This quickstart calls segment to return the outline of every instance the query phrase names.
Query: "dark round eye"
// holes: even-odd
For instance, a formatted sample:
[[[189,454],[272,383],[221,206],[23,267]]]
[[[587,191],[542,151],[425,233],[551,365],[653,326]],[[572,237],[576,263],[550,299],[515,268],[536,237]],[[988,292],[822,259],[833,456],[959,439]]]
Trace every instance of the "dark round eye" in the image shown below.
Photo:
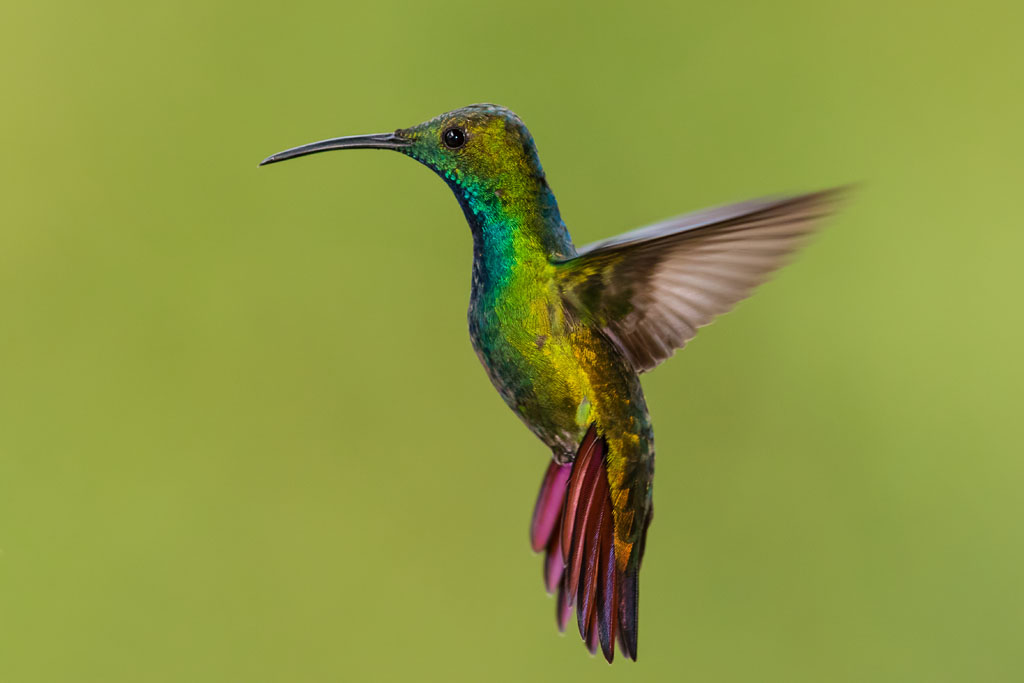
[[[442,139],[446,147],[454,149],[461,147],[465,142],[465,134],[461,129],[452,127],[445,130],[442,135]]]

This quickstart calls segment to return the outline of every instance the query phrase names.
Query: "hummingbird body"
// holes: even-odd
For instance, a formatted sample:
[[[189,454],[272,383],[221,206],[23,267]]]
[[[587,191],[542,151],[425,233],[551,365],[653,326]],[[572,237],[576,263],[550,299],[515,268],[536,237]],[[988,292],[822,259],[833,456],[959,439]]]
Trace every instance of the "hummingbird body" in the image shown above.
[[[631,581],[624,632],[635,632],[636,578],[640,555],[631,551],[650,514],[653,467],[653,433],[639,378],[615,345],[599,329],[578,320],[564,307],[557,265],[577,256],[525,125],[509,111],[479,104],[476,108],[486,116],[474,133],[493,168],[482,177],[453,171],[444,175],[461,205],[474,237],[474,254],[469,323],[471,341],[491,381],[511,409],[552,451],[553,464],[570,465],[592,424],[605,441],[604,463],[610,500],[620,503],[609,508],[607,561]],[[560,627],[564,628],[571,602],[565,589],[555,585],[561,573],[557,567],[546,572],[549,590],[559,589],[557,612]],[[547,548],[549,558],[564,555],[551,529],[532,533],[535,551]],[[581,632],[595,650],[600,629],[582,623]],[[610,654],[612,633],[607,634],[606,652]],[[605,610],[615,610],[609,595]],[[410,137],[416,133],[402,130],[398,134]]]
[[[396,133],[331,139],[270,156],[263,164],[332,149],[381,148],[398,150],[435,170],[454,191],[472,231],[474,256],[468,321],[472,343],[492,383],[509,406],[553,452],[534,511],[530,540],[535,551],[546,551],[545,580],[549,592],[557,592],[557,620],[562,629],[574,605],[580,633],[593,653],[599,647],[610,662],[615,639],[626,657],[637,658],[638,571],[652,514],[653,432],[639,377],[686,344],[699,328],[743,298],[784,260],[828,211],[838,195],[833,191],[780,200],[761,200],[677,218],[577,251],[561,218],[528,129],[513,112],[495,105],[471,105]]]
[[[575,257],[576,252],[535,153],[509,159],[486,183],[458,176],[448,180],[470,224],[474,242],[471,295],[468,318],[471,341],[493,384],[512,409],[550,447],[560,461],[570,463],[589,424],[594,383],[587,375],[588,368],[598,378],[606,376],[608,367],[626,365],[614,345],[594,329],[569,317],[562,303],[556,264]],[[517,118],[495,120],[503,127],[512,127],[524,150],[533,152],[533,140]],[[632,386],[619,385],[623,399],[636,400]]]

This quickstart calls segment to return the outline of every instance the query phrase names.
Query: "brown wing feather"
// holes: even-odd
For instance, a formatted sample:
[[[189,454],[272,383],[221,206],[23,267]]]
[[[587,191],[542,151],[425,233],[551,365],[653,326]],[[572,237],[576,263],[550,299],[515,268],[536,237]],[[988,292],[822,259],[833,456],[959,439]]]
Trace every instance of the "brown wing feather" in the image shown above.
[[[757,200],[682,216],[582,248],[576,258],[557,264],[564,302],[581,319],[604,329],[618,343],[638,373],[650,370],[692,339],[698,329],[729,310],[778,269],[834,209],[845,191],[836,189],[782,199]]]

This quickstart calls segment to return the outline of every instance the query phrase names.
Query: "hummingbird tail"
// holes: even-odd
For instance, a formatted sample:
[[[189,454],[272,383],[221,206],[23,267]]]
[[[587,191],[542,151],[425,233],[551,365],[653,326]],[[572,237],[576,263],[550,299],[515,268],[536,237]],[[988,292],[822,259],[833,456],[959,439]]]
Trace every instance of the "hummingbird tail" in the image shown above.
[[[556,617],[559,629],[563,633],[571,610],[571,604],[567,599],[562,578],[565,567],[561,544],[561,529],[566,490],[572,468],[571,463],[560,464],[552,460],[549,465],[544,477],[535,507],[531,527],[531,544],[535,552],[545,551],[544,578],[546,589],[549,594],[557,592]]]
[[[562,632],[575,604],[580,635],[593,654],[600,647],[607,662],[613,660],[616,639],[624,656],[635,660],[637,645],[637,594],[639,559],[629,561],[623,570],[617,565],[612,502],[606,471],[607,443],[593,424],[583,439],[574,463],[562,465],[552,461],[543,479],[531,526],[531,543],[535,551],[545,550],[544,577],[548,593],[557,591],[556,616],[559,628]]]

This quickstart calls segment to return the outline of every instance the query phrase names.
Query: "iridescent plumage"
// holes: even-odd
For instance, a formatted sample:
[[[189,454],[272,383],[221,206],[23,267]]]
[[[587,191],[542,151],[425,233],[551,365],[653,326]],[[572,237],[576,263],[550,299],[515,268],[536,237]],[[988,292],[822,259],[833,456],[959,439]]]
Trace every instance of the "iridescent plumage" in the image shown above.
[[[471,105],[396,133],[332,139],[268,157],[264,164],[330,149],[369,147],[395,149],[434,169],[454,191],[473,233],[474,251],[469,327],[473,345],[491,380],[508,405],[553,452],[530,524],[533,550],[546,552],[545,579],[549,591],[558,592],[557,615],[562,629],[574,604],[580,633],[592,653],[599,647],[610,662],[616,638],[625,656],[636,659],[639,566],[652,513],[653,433],[639,377],[685,344],[700,327],[731,308],[778,267],[834,205],[839,193],[830,191],[779,200],[756,201],[681,217],[577,251],[562,220],[527,128],[515,114],[501,106]]]

